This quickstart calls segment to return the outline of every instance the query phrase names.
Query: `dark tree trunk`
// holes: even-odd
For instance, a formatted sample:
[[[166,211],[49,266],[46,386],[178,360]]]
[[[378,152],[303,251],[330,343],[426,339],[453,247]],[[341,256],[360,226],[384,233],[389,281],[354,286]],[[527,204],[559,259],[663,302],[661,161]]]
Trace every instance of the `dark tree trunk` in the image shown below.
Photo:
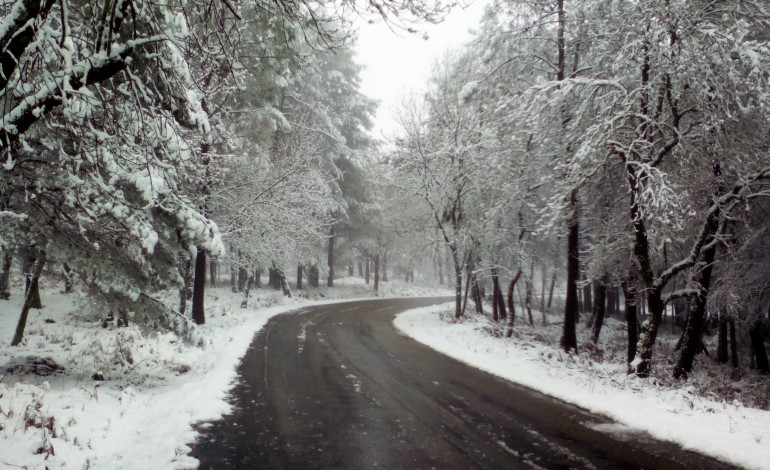
[[[204,294],[206,277],[206,253],[204,249],[198,248],[196,256],[192,302],[192,319],[194,323],[200,325],[205,324]]]
[[[231,257],[230,262],[230,273],[231,289],[232,293],[238,293],[237,284],[237,272],[236,263],[234,257]],[[232,247],[231,249],[231,254],[233,254]]]
[[[542,277],[541,289],[540,308],[542,319],[543,326],[546,326],[548,324],[547,321],[545,305],[546,300],[545,299],[545,288],[547,281],[547,270],[545,266],[543,266]]]
[[[241,265],[238,269],[238,292],[243,292],[245,291],[248,278],[248,271],[245,266]],[[239,255],[239,260],[242,264],[240,253]]]
[[[3,253],[3,257],[2,266],[0,272],[0,299],[4,300],[8,300],[10,297],[10,292],[9,288],[10,284],[11,269],[12,263],[12,250],[7,250]]]
[[[281,288],[280,277],[275,267],[270,267],[272,268],[268,268],[268,283],[269,287],[275,290],[280,290]],[[275,266],[275,263],[272,264]]]
[[[327,260],[328,270],[327,287],[334,287],[334,247],[336,236],[335,224],[331,224],[330,233],[328,244],[328,255]]]
[[[505,336],[509,338],[512,337],[513,331],[513,327],[515,319],[515,312],[514,291],[516,284],[521,276],[522,270],[518,269],[510,282],[508,289],[508,310],[509,308],[508,317],[506,323],[506,332]]]
[[[605,274],[599,282],[595,284],[595,300],[593,307],[592,342],[597,345],[604,320],[607,304],[606,300],[608,276]]]
[[[363,269],[363,265],[360,259],[357,261],[358,271],[358,275],[359,277],[363,277],[364,275]]]
[[[387,273],[387,253],[383,253],[382,268],[382,281],[384,282],[388,282]]]
[[[213,259],[211,259],[209,263],[209,273],[210,287],[215,288],[216,286],[217,273],[218,267],[217,260]]]
[[[580,271],[578,243],[579,241],[579,232],[577,198],[577,190],[575,189],[571,192],[570,199],[570,204],[573,212],[569,223],[568,234],[567,278],[565,310],[563,332],[561,339],[561,347],[568,352],[573,351],[577,354],[578,348],[576,330],[576,326],[578,315],[578,306],[577,283]]]
[[[726,312],[723,311],[719,313],[718,324],[718,333],[717,356],[717,362],[721,364],[726,364],[728,361],[728,322]]]
[[[699,291],[694,297],[685,328],[685,334],[683,343],[677,363],[674,368],[673,375],[676,379],[686,378],[691,371],[696,354],[703,349],[702,337],[706,316],[706,305],[717,247],[712,238],[712,243],[705,251],[703,255],[703,262],[700,273],[698,273],[695,283]],[[718,229],[718,222],[714,221],[715,227],[711,228],[715,234]]]
[[[532,302],[533,284],[531,278],[527,278],[525,281],[525,307],[527,312],[530,325],[533,325],[534,323],[531,306]]]
[[[378,254],[374,256],[374,291],[376,295],[378,293],[379,281],[380,256],[379,254]]]
[[[636,280],[632,278],[631,279],[622,281],[621,286],[623,290],[625,301],[625,316],[627,331],[628,342],[627,355],[627,362],[630,364],[635,358],[637,350],[638,333],[637,322],[637,291]]]
[[[254,285],[255,281],[255,276],[252,274],[248,279],[246,285],[244,299],[241,304],[241,308],[247,308],[248,306],[248,300],[250,295],[250,291]]]
[[[437,255],[438,272],[439,280],[439,284],[442,285],[444,284],[443,265],[442,257],[443,259],[443,257],[439,249],[438,257]]]
[[[365,284],[369,285],[370,281],[370,261],[368,257],[367,257],[365,261]]]
[[[491,274],[493,286],[492,301],[492,313],[493,319],[496,323],[499,319],[498,305],[499,285],[499,278],[498,273],[496,267],[491,267]]]
[[[605,288],[605,305],[606,303],[605,312],[605,317],[611,317],[616,314],[615,307],[615,292],[613,286],[607,285]]]
[[[587,319],[586,324],[587,327],[592,329],[594,322],[596,310],[595,306],[590,312],[586,312]],[[592,281],[593,292],[598,292],[599,288],[599,281]],[[606,294],[606,289],[605,292]]]
[[[735,368],[739,367],[738,348],[736,336],[736,330],[734,317],[730,316],[728,320],[729,326],[730,343],[732,366]]]
[[[759,372],[763,374],[770,374],[770,367],[764,342],[764,332],[765,326],[762,320],[754,320],[749,329],[749,333],[752,351],[756,361],[756,367]]]
[[[274,260],[272,263],[273,267],[273,271],[277,280],[279,288],[281,289],[284,295],[290,298],[292,297],[292,294],[284,272],[282,268],[278,267]]]
[[[353,276],[354,274],[354,268],[352,263],[348,265],[348,276]]]
[[[468,268],[469,272],[469,276],[471,281],[471,294],[474,302],[475,314],[483,314],[483,307],[480,288],[477,274],[474,270],[472,265],[469,264]]]
[[[320,276],[318,267],[312,264],[309,269],[308,278],[308,282],[312,288],[317,288],[320,286]]]
[[[183,256],[185,257],[182,261],[182,272],[183,284],[179,291],[179,297],[180,301],[179,306],[179,314],[184,315],[186,311],[187,303],[191,298],[193,293],[193,281],[192,262],[191,255],[186,251]]]
[[[69,294],[73,292],[73,284],[72,273],[70,268],[67,263],[63,263],[62,268],[64,276],[65,290],[65,294]]]
[[[42,305],[39,290],[39,283],[31,283],[31,274],[34,269],[35,264],[34,249],[33,247],[29,247],[27,253],[27,259],[25,267],[25,299],[28,292],[31,293],[31,303],[30,308],[35,309],[42,309]]]
[[[297,267],[296,288],[299,290],[303,289],[303,284],[302,286],[303,280],[303,266],[300,264],[298,264]]]
[[[262,288],[262,283],[261,278],[262,270],[261,268],[257,268],[256,270],[255,268],[254,279],[254,284],[255,288]]]
[[[546,310],[550,313],[553,297],[557,275],[555,271],[552,275],[549,289],[548,300],[546,306]]]
[[[30,309],[33,308],[36,292],[39,300],[39,295],[38,286],[40,277],[45,264],[47,255],[45,247],[41,247],[36,255],[34,263],[27,271],[26,275],[28,283],[28,287],[25,292],[25,298],[12,342],[11,343],[12,346],[18,346],[21,342],[23,338]]]

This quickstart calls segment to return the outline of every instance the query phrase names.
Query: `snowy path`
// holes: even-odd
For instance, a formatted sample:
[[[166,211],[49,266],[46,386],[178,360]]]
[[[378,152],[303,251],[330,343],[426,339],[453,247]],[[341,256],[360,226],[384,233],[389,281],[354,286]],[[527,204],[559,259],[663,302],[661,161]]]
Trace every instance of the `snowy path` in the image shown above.
[[[668,468],[729,468],[722,464],[636,433],[608,434],[602,429],[615,426],[612,422],[523,387],[517,386],[444,356],[396,332],[391,322],[399,311],[436,302],[430,299],[402,299],[398,300],[373,300],[308,308],[303,315],[289,315],[273,318],[254,340],[238,371],[240,377],[232,393],[234,413],[207,427],[191,454],[201,461],[201,469],[258,468]]]

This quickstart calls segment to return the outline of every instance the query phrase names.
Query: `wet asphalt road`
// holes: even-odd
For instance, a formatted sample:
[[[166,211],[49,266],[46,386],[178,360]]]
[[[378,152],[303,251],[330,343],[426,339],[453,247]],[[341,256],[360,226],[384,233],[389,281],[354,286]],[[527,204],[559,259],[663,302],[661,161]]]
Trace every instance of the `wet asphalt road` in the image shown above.
[[[391,323],[394,315],[404,310],[448,300],[444,298],[372,300],[320,306],[273,318],[257,335],[239,367],[240,380],[231,392],[235,413],[205,428],[191,455],[201,460],[201,469],[451,469],[577,468],[718,469],[730,466],[626,430],[601,417],[469,367],[432,350],[398,333]]]

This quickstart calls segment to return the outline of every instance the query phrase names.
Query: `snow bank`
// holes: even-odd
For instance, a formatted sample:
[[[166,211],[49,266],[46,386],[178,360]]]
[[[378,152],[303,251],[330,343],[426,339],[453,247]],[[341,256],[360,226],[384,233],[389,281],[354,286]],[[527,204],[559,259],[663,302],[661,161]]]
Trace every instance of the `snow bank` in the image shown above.
[[[727,462],[749,468],[769,468],[770,456],[770,412],[744,407],[737,403],[728,403],[697,397],[689,387],[676,388],[659,385],[655,379],[645,380],[627,376],[621,360],[602,363],[591,358],[590,352],[576,356],[564,354],[551,343],[535,340],[533,336],[549,334],[546,328],[517,324],[517,336],[508,340],[500,337],[500,326],[485,318],[473,317],[455,324],[448,312],[454,309],[447,304],[408,311],[398,316],[394,322],[397,328],[409,336],[440,352],[484,371],[531,388],[615,420],[619,425],[598,429],[610,433],[623,431],[624,427],[646,432],[656,438],[677,443],[686,449],[693,450]],[[623,323],[608,321],[607,329],[623,330]]]

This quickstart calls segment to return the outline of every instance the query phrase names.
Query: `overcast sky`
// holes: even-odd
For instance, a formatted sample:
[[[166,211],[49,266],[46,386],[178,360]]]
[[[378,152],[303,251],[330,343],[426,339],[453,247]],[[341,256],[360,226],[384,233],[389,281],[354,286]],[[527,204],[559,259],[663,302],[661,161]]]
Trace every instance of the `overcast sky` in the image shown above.
[[[374,132],[377,137],[394,135],[398,126],[394,120],[393,107],[400,102],[406,91],[420,91],[430,75],[430,68],[447,50],[458,46],[470,38],[469,30],[476,28],[483,12],[483,8],[488,0],[476,0],[465,8],[458,6],[448,15],[445,21],[437,25],[418,25],[419,33],[395,32],[382,23],[373,24],[359,23],[359,40],[357,46],[357,61],[366,67],[362,74],[362,93],[379,100],[380,105],[376,119]],[[428,39],[423,39],[423,33],[427,34]]]

